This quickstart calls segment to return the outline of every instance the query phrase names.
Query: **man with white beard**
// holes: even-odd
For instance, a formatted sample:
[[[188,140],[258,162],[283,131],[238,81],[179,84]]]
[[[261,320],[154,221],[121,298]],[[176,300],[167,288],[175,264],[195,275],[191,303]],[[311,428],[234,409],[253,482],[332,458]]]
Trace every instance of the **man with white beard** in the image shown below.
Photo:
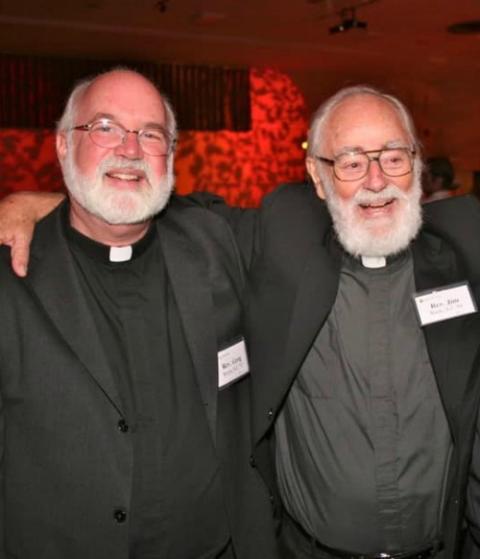
[[[314,115],[308,138],[307,168],[314,184],[282,186],[264,201],[257,238],[257,256],[250,271],[251,294],[248,304],[248,329],[253,376],[253,465],[258,468],[283,509],[281,540],[283,558],[400,559],[451,558],[459,556],[465,497],[480,390],[478,352],[480,336],[480,321],[475,309],[480,299],[480,249],[467,234],[478,230],[480,219],[478,205],[461,215],[465,200],[425,210],[447,217],[438,227],[422,222],[420,205],[422,164],[411,118],[400,101],[373,88],[361,86],[343,89],[324,103]],[[454,225],[451,238],[444,234],[449,225]]]
[[[7,248],[0,248],[0,557],[31,559],[251,559],[276,557],[269,498],[248,464],[250,449],[248,365],[241,319],[242,265],[229,228],[220,217],[171,195],[173,180],[172,167],[176,128],[173,110],[151,82],[135,72],[117,69],[80,84],[73,91],[57,130],[57,149],[69,198],[37,226],[33,240],[28,278],[20,279],[11,273]]]

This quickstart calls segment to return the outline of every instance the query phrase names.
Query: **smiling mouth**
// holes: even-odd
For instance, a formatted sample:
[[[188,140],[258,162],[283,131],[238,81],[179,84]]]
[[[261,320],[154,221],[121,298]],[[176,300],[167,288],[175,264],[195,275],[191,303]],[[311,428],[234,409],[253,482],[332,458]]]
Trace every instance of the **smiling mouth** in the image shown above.
[[[395,202],[396,198],[390,198],[392,199],[384,200],[379,200],[374,202],[368,203],[364,203],[366,204],[360,203],[359,206],[363,209],[370,209],[374,210],[378,209],[382,209],[389,206]]]
[[[106,175],[110,178],[123,181],[133,182],[137,182],[141,181],[144,177],[144,175],[143,174],[128,172],[107,172]]]

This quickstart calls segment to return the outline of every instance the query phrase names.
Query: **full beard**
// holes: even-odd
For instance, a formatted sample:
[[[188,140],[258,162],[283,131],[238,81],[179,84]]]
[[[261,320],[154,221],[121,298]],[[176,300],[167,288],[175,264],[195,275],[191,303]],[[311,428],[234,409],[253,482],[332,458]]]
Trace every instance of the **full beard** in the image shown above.
[[[140,160],[127,160],[114,156],[104,159],[98,168],[93,178],[87,177],[81,174],[73,159],[73,152],[71,148],[62,164],[63,176],[67,189],[76,202],[93,215],[110,224],[132,224],[146,221],[159,212],[166,206],[173,189],[174,180],[172,158],[168,161],[165,175],[156,180],[147,162]],[[145,177],[143,184],[134,190],[120,190],[104,183],[104,176],[112,169],[121,170],[122,168],[141,171]]]
[[[419,175],[415,172],[411,188],[406,193],[393,184],[387,185],[382,191],[377,193],[364,189],[360,189],[351,200],[344,201],[336,194],[333,183],[329,177],[324,177],[323,183],[325,191],[327,205],[330,212],[336,233],[341,244],[346,251],[354,256],[391,256],[404,250],[416,236],[422,224],[422,213],[420,201],[422,191]],[[369,218],[360,215],[360,206],[375,205],[390,203],[393,199],[396,206],[391,215]]]

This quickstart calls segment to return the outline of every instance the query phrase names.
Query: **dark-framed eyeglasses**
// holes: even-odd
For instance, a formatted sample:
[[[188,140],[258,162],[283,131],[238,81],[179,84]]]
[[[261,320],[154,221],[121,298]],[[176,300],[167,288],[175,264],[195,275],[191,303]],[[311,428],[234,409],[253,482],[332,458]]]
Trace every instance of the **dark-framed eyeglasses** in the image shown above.
[[[387,148],[380,150],[356,151],[343,153],[333,159],[329,159],[321,156],[315,156],[316,159],[332,167],[335,177],[342,181],[353,181],[361,179],[367,175],[372,161],[377,162],[381,170],[386,176],[397,177],[405,175],[411,172],[413,168],[413,162],[416,151],[408,147],[399,147],[397,148]],[[377,154],[375,157],[369,154]]]
[[[159,126],[149,126],[139,130],[129,130],[117,123],[107,118],[102,118],[89,123],[72,127],[72,130],[86,131],[93,143],[100,147],[113,149],[123,144],[128,134],[131,133],[136,134],[140,145],[143,151],[147,154],[155,156],[167,156],[174,147],[174,140],[167,130]]]

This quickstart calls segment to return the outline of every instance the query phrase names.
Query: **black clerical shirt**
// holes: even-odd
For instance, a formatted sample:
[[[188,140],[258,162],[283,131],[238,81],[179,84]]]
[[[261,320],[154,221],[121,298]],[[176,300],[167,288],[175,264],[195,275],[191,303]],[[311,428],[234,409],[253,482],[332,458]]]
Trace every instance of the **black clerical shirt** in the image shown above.
[[[155,226],[151,227],[146,236],[132,247],[132,258],[125,262],[109,262],[110,249],[83,236],[66,224],[66,231],[75,261],[86,304],[94,317],[97,331],[91,333],[101,340],[107,360],[114,374],[125,410],[124,424],[118,436],[131,437],[133,478],[128,508],[130,559],[190,559],[214,556],[212,550],[219,550],[228,543],[228,532],[223,505],[217,461],[186,341]]]

